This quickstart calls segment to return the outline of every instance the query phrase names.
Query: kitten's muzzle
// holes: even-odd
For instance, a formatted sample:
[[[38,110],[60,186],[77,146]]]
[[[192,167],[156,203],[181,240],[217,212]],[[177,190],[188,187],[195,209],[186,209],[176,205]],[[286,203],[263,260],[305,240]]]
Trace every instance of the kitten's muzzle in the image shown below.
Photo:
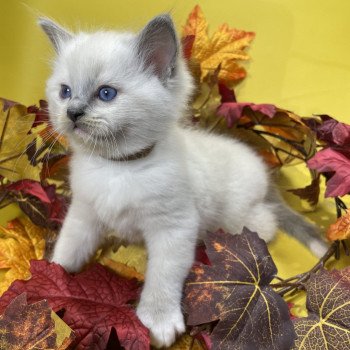
[[[72,120],[74,123],[83,116],[85,115],[85,111],[81,109],[74,109],[68,108],[67,110],[67,114],[68,118]]]

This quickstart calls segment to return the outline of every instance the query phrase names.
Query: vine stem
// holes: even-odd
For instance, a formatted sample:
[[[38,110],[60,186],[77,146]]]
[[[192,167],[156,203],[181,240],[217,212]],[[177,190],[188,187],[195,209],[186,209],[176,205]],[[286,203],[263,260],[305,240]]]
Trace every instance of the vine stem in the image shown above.
[[[311,275],[315,273],[324,267],[325,263],[333,256],[338,256],[340,247],[340,241],[336,241],[332,243],[332,244],[326,252],[314,266],[308,271],[294,276],[287,279],[282,280],[278,278],[282,282],[274,283],[270,284],[271,287],[277,289],[277,293],[282,296],[292,291],[298,290],[304,288],[304,283],[308,281]]]

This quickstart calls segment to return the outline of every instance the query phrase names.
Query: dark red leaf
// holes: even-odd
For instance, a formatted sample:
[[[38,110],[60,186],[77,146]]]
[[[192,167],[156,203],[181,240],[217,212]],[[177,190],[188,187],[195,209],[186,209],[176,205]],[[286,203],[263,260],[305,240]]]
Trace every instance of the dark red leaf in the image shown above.
[[[255,233],[246,230],[240,235],[232,235],[221,231],[209,234],[205,241],[207,252],[211,265],[194,266],[186,283],[185,298],[185,304],[188,315],[188,325],[194,326],[219,321],[210,336],[212,343],[212,349],[219,350],[265,349],[278,350],[289,349],[293,343],[295,335],[289,314],[288,306],[280,296],[273,291],[269,284],[274,277],[277,271],[276,267],[267,249],[266,243]]]
[[[328,180],[326,190],[325,196],[328,197],[342,196],[350,192],[350,159],[344,155],[331,148],[327,148],[316,153],[316,155],[307,162],[310,169],[314,169],[321,173],[333,173]]]
[[[232,102],[237,102],[235,95],[234,90],[229,89],[224,83],[219,83],[218,86],[219,91],[221,98],[221,103]]]
[[[130,303],[136,301],[139,295],[139,286],[135,280],[128,280],[120,277],[109,271],[101,265],[96,264],[83,272],[75,275],[70,275],[59,265],[42,261],[31,261],[31,279],[24,281],[15,281],[0,299],[0,314],[13,299],[24,292],[27,293],[28,302],[33,303],[40,300],[46,299],[52,309],[56,311],[65,309],[63,320],[75,331],[76,339],[75,345],[77,350],[85,350],[90,349],[105,350],[113,327],[115,328],[121,345],[127,350],[148,350],[150,345],[148,331],[138,319],[133,308]]]
[[[41,183],[33,180],[29,180],[28,179],[24,180],[21,180],[12,184],[11,184],[6,188],[10,191],[21,192],[25,194],[31,195],[36,197],[45,203],[50,203],[51,201]]]
[[[217,112],[218,116],[223,116],[226,120],[228,128],[231,128],[244,114],[244,109],[247,108],[254,112],[258,112],[271,118],[276,114],[276,106],[269,104],[260,104],[246,103],[228,102],[224,102],[218,107]]]

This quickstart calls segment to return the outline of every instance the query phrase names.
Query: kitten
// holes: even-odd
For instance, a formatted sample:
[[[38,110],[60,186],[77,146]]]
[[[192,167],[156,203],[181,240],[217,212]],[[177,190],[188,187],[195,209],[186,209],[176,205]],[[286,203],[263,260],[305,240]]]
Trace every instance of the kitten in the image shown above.
[[[285,206],[271,185],[266,165],[249,147],[235,140],[179,127],[178,120],[185,112],[193,88],[192,79],[184,63],[172,20],[168,15],[154,17],[139,34],[106,32],[72,34],[48,19],[40,19],[40,24],[50,39],[57,53],[52,76],[47,83],[47,96],[51,121],[56,130],[68,138],[72,149],[71,174],[72,202],[55,247],[52,260],[71,272],[78,271],[92,257],[108,230],[113,229],[123,239],[133,242],[144,242],[148,250],[148,265],[145,282],[137,312],[138,317],[150,330],[153,344],[159,347],[173,344],[177,333],[183,333],[185,328],[181,305],[183,283],[194,260],[194,252],[198,234],[221,227],[233,233],[240,233],[244,226],[257,233],[268,242],[274,237],[277,226],[286,229],[319,255],[326,249],[320,241],[314,226],[303,221],[302,217]]]

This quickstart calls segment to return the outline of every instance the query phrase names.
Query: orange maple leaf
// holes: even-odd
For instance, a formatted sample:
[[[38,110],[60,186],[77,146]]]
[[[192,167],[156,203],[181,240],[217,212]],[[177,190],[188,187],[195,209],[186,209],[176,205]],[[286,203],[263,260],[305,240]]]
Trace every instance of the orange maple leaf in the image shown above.
[[[191,37],[194,38],[191,50],[191,54],[190,58],[195,64],[199,64],[201,72],[200,80],[203,81],[211,71],[212,74],[220,65],[220,70],[218,76],[220,80],[230,83],[243,79],[246,75],[245,69],[236,62],[242,60],[247,60],[250,58],[244,50],[255,37],[255,33],[242,31],[243,30],[232,29],[226,24],[221,25],[211,38],[208,37],[208,24],[200,7],[197,5],[192,11],[189,16],[186,24],[183,29],[183,38]]]
[[[350,210],[347,210],[345,215],[344,215],[337,219],[337,221],[328,228],[326,236],[331,241],[339,240],[343,240],[349,238],[350,238]]]

